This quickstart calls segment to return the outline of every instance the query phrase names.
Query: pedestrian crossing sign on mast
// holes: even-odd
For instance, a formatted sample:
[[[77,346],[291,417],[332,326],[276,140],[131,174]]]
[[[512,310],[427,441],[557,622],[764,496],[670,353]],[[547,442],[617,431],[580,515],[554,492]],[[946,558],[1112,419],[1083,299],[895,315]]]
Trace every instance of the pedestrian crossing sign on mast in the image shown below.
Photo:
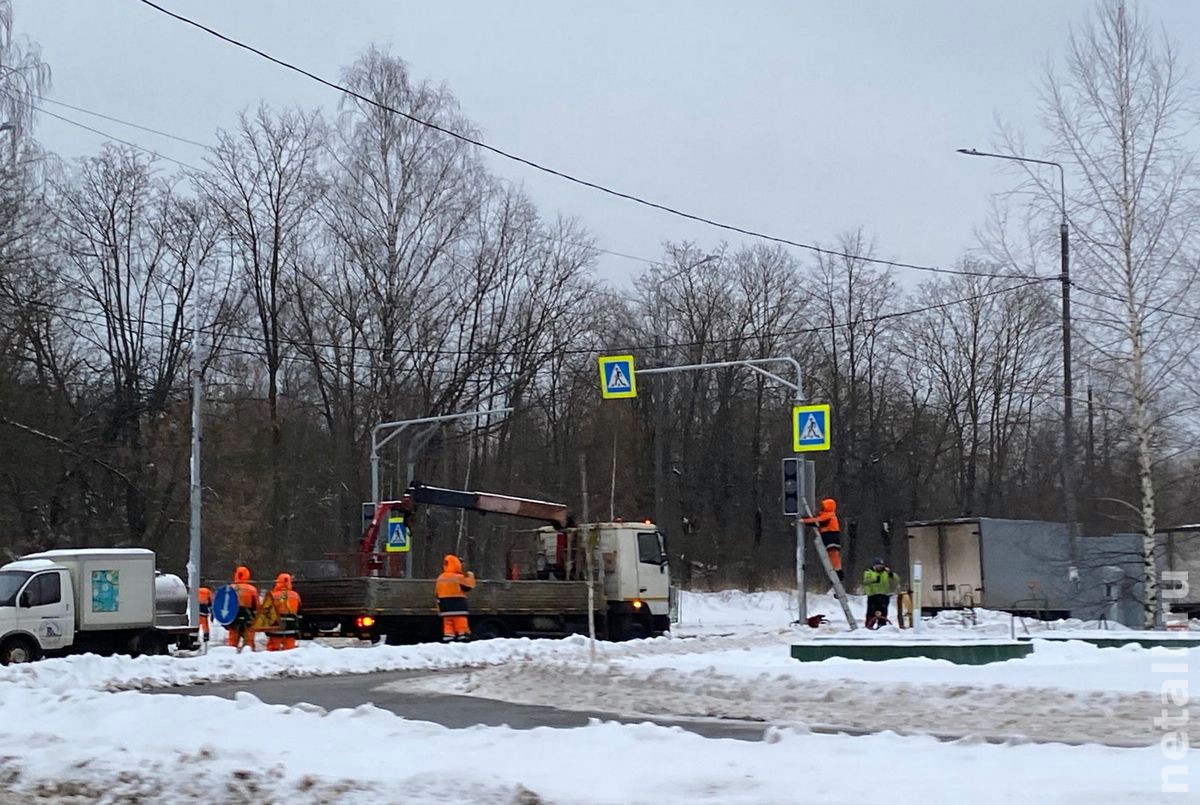
[[[605,399],[633,398],[637,396],[634,357],[629,355],[599,357],[599,368],[602,396]]]
[[[792,422],[793,426],[793,452],[826,451],[830,449],[830,405],[797,406],[793,408]]]

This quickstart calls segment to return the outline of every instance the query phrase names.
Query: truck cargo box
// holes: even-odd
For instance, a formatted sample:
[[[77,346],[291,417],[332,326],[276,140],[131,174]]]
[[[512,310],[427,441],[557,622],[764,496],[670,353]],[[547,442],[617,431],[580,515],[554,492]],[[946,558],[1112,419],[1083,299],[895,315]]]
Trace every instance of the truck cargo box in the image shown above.
[[[1072,581],[1069,533],[1066,523],[985,518],[962,518],[911,522],[907,524],[909,561],[923,563],[921,600],[923,611],[975,607],[1012,612],[1040,613],[1047,617],[1112,618],[1131,626],[1140,625],[1140,556],[1136,534],[1079,538],[1078,578]]]
[[[433,580],[358,577],[335,579],[320,579],[297,581],[295,586],[302,599],[302,609],[307,615],[340,614],[352,609],[365,613],[397,615],[437,615],[435,584]],[[554,613],[563,615],[587,614],[587,583],[580,581],[517,580],[479,580],[468,598],[472,615],[499,613]],[[596,609],[606,606],[603,596],[596,594]]]
[[[78,631],[89,631],[152,627],[155,623],[155,557],[153,552],[145,549],[87,549],[83,550],[55,550],[29,555],[23,559],[44,559],[66,568],[71,577],[74,589]]]

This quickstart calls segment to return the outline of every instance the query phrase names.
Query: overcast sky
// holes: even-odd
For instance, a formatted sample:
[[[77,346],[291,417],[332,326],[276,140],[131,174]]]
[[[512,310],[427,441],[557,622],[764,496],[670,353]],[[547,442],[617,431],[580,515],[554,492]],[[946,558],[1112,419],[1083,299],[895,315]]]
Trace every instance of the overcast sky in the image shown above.
[[[1011,187],[1016,178],[995,165],[955,154],[957,147],[987,147],[993,140],[997,115],[1038,139],[1036,88],[1048,60],[1060,58],[1071,24],[1083,21],[1091,0],[776,2],[575,2],[538,0],[405,2],[305,0],[160,0],[161,4],[333,80],[372,41],[407,60],[416,76],[448,84],[489,143],[581,177],[729,223],[801,241],[831,243],[841,231],[861,227],[878,240],[879,255],[908,262],[947,265],[975,242],[973,232],[985,219],[989,194]],[[13,0],[16,32],[38,43],[53,72],[53,98],[209,143],[215,128],[230,125],[239,109],[259,104],[335,107],[337,93],[161,15],[135,0]],[[495,171],[523,183],[545,213],[579,217],[605,249],[659,259],[663,240],[693,239],[705,248],[741,238],[542,176],[518,165],[492,160]],[[1200,63],[1200,3],[1153,2],[1145,7],[1175,38],[1186,66]],[[94,153],[104,138],[43,116],[37,134],[50,149],[67,157]],[[202,149],[53,107],[49,108],[179,159],[199,164]],[[604,254],[601,274],[622,283],[643,267],[640,263]]]

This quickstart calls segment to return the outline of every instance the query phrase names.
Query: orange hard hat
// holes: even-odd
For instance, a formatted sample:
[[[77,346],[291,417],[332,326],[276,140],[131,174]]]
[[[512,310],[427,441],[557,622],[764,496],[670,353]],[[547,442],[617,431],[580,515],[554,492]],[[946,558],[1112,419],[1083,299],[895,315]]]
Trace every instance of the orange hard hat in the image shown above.
[[[234,577],[234,581],[242,583],[249,582],[251,578],[251,571],[245,566],[238,566],[235,570]]]

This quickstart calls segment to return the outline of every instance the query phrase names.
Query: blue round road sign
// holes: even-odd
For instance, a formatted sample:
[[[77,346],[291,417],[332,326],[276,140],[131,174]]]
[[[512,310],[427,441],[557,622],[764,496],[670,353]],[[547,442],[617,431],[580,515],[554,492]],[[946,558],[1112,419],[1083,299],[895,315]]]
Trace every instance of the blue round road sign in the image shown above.
[[[215,621],[224,626],[232,624],[238,614],[238,598],[236,589],[229,584],[218,589],[214,595],[212,607],[212,615]]]

